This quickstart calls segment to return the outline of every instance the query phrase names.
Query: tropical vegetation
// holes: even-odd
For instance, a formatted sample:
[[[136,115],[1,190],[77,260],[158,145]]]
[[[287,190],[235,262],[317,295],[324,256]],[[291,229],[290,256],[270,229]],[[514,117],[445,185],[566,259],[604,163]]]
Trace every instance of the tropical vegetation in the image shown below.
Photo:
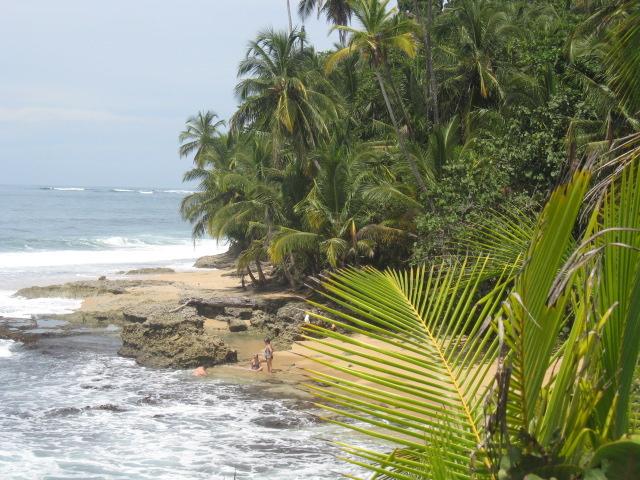
[[[192,223],[194,238],[208,235],[227,242],[238,254],[238,270],[260,288],[271,281],[299,290],[316,281],[318,297],[312,302],[337,329],[308,324],[314,358],[330,369],[312,371],[309,388],[320,396],[333,421],[381,441],[377,450],[344,445],[350,461],[373,472],[373,478],[640,479],[640,383],[638,379],[640,328],[640,4],[631,0],[399,0],[396,5],[388,0],[299,1],[301,20],[314,13],[327,20],[339,40],[331,51],[316,52],[302,28],[258,32],[238,66],[237,110],[226,122],[207,110],[189,119],[180,137],[180,154],[195,160],[184,180],[198,183],[198,190],[184,199],[180,211]]]

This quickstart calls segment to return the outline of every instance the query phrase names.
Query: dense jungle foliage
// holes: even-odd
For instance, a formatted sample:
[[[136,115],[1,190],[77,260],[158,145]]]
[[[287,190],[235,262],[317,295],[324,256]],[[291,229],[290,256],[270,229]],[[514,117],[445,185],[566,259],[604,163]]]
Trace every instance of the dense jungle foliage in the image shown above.
[[[340,42],[329,52],[315,52],[301,28],[288,31],[265,30],[255,35],[238,67],[238,109],[230,119],[222,120],[212,111],[203,111],[189,119],[180,137],[182,157],[193,155],[195,167],[184,175],[186,180],[199,182],[199,191],[183,200],[182,213],[194,225],[193,235],[228,239],[240,254],[239,269],[259,284],[266,281],[260,261],[275,264],[275,276],[298,288],[306,275],[346,265],[404,266],[445,253],[490,211],[507,209],[535,213],[554,185],[585,156],[606,151],[614,140],[638,130],[638,111],[631,97],[623,95],[606,62],[614,46],[611,30],[624,21],[622,10],[632,8],[634,2],[569,0],[503,1],[481,0],[403,0],[393,9],[388,0],[301,0],[298,21],[316,13],[326,18],[331,29],[338,30]]]

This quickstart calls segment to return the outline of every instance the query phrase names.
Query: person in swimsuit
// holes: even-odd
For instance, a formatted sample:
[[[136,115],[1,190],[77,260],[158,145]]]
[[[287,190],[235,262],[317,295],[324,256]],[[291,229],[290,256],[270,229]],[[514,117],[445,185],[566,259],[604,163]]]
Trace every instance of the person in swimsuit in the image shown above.
[[[255,354],[252,358],[250,365],[250,369],[253,371],[257,371],[258,372],[263,370],[263,368],[260,364],[259,355]]]
[[[274,351],[269,338],[266,338],[264,342],[265,344],[264,354],[265,360],[267,364],[267,369],[268,373],[272,373],[272,364]]]

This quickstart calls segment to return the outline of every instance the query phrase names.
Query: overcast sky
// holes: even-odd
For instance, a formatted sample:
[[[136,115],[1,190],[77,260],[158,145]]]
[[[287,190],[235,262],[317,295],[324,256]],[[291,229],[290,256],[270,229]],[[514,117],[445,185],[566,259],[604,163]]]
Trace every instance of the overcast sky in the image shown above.
[[[226,119],[234,110],[237,102],[233,94],[237,65],[246,51],[247,42],[264,27],[287,28],[286,0],[108,0],[0,0],[0,184],[30,184],[52,186],[177,186],[190,162],[177,156],[177,136],[188,116],[201,109],[212,109]],[[326,36],[330,27],[314,18],[306,23],[307,32],[318,49],[330,48],[334,40]]]

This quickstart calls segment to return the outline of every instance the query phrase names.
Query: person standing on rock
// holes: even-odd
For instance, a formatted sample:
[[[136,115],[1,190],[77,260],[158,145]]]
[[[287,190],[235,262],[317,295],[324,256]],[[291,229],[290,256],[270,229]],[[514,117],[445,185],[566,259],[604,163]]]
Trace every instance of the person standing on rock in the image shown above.
[[[266,338],[264,342],[265,344],[264,355],[267,366],[267,370],[271,375],[272,371],[272,364],[274,352],[271,342],[269,338]]]

